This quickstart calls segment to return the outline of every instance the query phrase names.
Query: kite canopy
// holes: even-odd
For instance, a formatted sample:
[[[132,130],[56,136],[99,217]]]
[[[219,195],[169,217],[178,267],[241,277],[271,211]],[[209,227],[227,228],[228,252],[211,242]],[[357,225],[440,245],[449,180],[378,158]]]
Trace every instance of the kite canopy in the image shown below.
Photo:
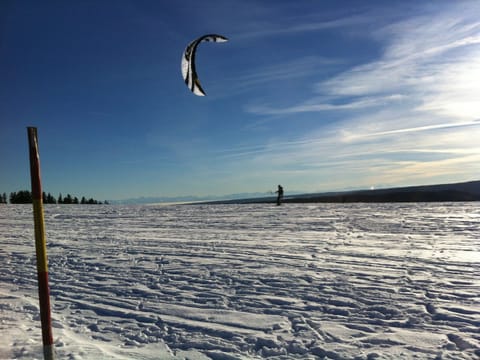
[[[201,96],[205,96],[206,94],[202,88],[199,81],[196,70],[195,62],[195,58],[197,47],[201,42],[225,42],[229,40],[222,35],[212,34],[207,34],[209,35],[204,35],[189,43],[184,52],[182,58],[182,74],[185,82],[189,89],[196,95]]]

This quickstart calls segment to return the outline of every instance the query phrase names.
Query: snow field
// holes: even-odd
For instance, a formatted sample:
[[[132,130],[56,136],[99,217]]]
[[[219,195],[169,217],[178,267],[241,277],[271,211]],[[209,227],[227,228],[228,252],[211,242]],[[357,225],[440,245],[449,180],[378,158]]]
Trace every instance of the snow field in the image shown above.
[[[480,355],[480,211],[478,203],[450,204],[288,204],[281,207],[265,204],[243,205],[147,206],[46,206],[45,218],[47,233],[52,311],[56,352],[61,359],[318,359],[477,359]],[[0,307],[1,321],[0,358],[30,359],[42,358],[31,206],[0,206]]]

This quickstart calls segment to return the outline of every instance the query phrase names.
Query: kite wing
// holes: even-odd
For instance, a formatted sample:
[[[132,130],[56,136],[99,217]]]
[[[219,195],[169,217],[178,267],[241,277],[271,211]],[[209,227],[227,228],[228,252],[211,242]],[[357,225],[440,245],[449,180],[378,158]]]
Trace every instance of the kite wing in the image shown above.
[[[229,40],[221,35],[213,34],[209,34],[200,37],[190,43],[186,48],[183,54],[182,59],[182,74],[185,82],[188,87],[195,95],[202,96],[206,95],[200,84],[197,74],[195,64],[195,57],[197,46],[202,42],[225,42]]]

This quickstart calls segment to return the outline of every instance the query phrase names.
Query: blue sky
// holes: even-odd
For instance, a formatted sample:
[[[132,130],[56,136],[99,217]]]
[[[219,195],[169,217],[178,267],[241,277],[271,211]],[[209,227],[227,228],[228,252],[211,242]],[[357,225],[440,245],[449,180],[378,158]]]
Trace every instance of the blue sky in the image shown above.
[[[274,190],[279,182],[288,190],[309,192],[464,181],[480,179],[480,2],[476,1],[217,1],[4,1],[0,2],[0,193],[30,188],[26,126],[38,126],[43,189],[54,194],[65,193],[102,199],[120,199],[143,196],[216,195]],[[197,51],[197,69],[206,97],[192,95],[181,78],[180,63],[183,50],[190,41],[206,33],[219,33],[230,39],[222,44],[202,43]]]

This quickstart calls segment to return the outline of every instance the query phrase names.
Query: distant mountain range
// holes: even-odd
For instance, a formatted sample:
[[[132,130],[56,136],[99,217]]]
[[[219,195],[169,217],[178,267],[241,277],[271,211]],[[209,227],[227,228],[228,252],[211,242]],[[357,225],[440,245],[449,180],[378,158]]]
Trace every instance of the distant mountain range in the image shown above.
[[[364,202],[425,202],[480,201],[480,181],[473,181],[460,183],[435,185],[416,186],[393,188],[369,190],[363,190],[306,194],[302,194],[286,196],[283,200],[284,203],[341,203]],[[236,199],[202,202],[205,203],[227,204],[244,203],[270,203],[275,202],[276,196],[269,196],[267,197],[252,197],[240,199]]]
[[[111,204],[144,204],[167,203],[187,203],[217,201],[224,201],[240,199],[251,198],[256,198],[265,197],[266,193],[242,193],[219,196],[196,196],[188,195],[184,196],[168,197],[143,197],[133,198],[121,200],[107,200]]]

